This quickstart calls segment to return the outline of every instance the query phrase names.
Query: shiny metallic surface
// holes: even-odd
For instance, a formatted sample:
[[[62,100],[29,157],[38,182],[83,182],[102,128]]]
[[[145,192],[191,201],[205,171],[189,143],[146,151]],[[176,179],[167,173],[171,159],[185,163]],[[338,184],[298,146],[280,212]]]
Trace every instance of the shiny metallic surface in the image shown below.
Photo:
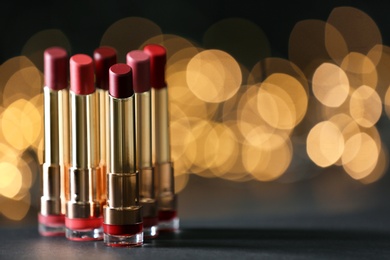
[[[103,212],[104,216],[104,223],[114,225],[126,225],[140,223],[142,222],[141,207],[139,204],[139,175],[135,165],[136,161],[135,146],[135,132],[134,109],[134,96],[124,99],[119,99],[109,96],[108,139],[108,149],[109,161],[107,171],[107,203],[104,208]]]
[[[96,91],[98,107],[99,123],[99,146],[100,144],[99,153],[99,157],[101,172],[102,181],[100,182],[101,186],[100,188],[102,196],[101,200],[106,201],[106,179],[108,155],[107,154],[108,140],[107,136],[108,126],[108,91],[104,89],[97,88]]]
[[[155,198],[155,189],[154,185],[155,181],[154,173],[154,169],[149,167],[150,168],[142,168],[139,170],[140,174],[140,205],[142,205],[143,209],[143,216],[146,217],[153,217],[157,216],[157,201]]]
[[[153,103],[153,108],[154,125],[153,127],[154,131],[155,147],[154,145],[155,161],[157,163],[163,163],[170,162],[170,135],[169,130],[168,97],[167,88],[163,88],[161,89],[153,89],[153,93],[152,97]]]
[[[42,167],[42,186],[41,209],[41,214],[45,215],[50,214],[65,214],[65,207],[66,203],[65,194],[65,177],[69,162],[69,136],[68,131],[69,127],[68,110],[69,107],[68,102],[69,93],[67,89],[60,90],[58,91],[52,90],[48,87],[44,87],[44,163]]]
[[[101,170],[99,167],[86,169],[75,168],[73,167],[69,169],[69,175],[70,199],[67,203],[67,207],[66,216],[69,218],[79,218],[100,217],[102,208],[101,196],[101,192],[98,185],[101,180],[99,176],[101,176],[100,172]]]
[[[174,169],[172,163],[162,163],[160,164],[155,164],[156,187],[157,193],[157,200],[158,206],[160,210],[166,210],[170,209],[175,210],[177,206],[177,197],[174,191]]]
[[[135,106],[136,136],[136,165],[137,169],[139,169],[152,166],[152,154],[151,131],[151,95],[150,91],[140,93],[135,93]]]
[[[70,156],[71,162],[70,166],[78,168],[93,168],[99,166],[99,125],[98,106],[96,93],[85,95],[77,95],[70,91],[70,133],[71,147]]]
[[[100,167],[99,152],[99,125],[98,106],[96,93],[85,95],[77,95],[70,91],[70,138],[71,142],[70,159],[71,159],[68,177],[68,189],[66,215],[69,218],[79,218],[100,217],[102,213],[102,208],[104,201],[104,197],[102,189],[104,180],[103,173],[103,168]]]

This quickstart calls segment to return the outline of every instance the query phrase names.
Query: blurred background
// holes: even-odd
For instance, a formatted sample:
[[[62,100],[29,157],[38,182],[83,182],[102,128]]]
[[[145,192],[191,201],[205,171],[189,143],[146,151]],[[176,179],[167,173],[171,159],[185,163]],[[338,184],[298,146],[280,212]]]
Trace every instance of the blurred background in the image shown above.
[[[43,160],[43,50],[54,45],[64,46],[70,55],[83,53],[91,55],[98,46],[109,45],[117,49],[119,62],[125,62],[126,53],[150,43],[158,43],[167,47],[168,61],[166,72],[170,104],[172,158],[175,165],[175,184],[179,199],[179,213],[183,225],[191,226],[234,227],[250,226],[265,227],[331,227],[338,226],[347,227],[380,228],[389,227],[388,184],[390,113],[390,61],[388,4],[357,1],[329,1],[319,4],[314,1],[287,4],[281,1],[166,1],[100,1],[28,2],[10,1],[2,4],[0,19],[0,226],[34,225],[39,207],[40,189],[39,167]]]

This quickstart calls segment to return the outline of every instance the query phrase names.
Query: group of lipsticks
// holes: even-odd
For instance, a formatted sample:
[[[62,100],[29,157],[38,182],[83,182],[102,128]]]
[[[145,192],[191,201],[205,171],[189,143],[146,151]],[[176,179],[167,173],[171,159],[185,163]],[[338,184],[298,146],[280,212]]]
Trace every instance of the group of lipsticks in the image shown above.
[[[42,186],[40,206],[38,217],[40,235],[45,236],[65,235],[67,239],[77,241],[102,240],[108,246],[120,246],[129,247],[143,245],[144,239],[152,239],[158,236],[160,231],[174,231],[179,229],[179,222],[174,184],[173,166],[170,156],[170,146],[167,86],[165,80],[166,48],[157,44],[148,44],[141,50],[134,50],[127,53],[125,63],[117,63],[117,53],[115,49],[106,45],[95,50],[92,57],[85,54],[76,54],[69,58],[66,50],[57,46],[46,49],[44,55],[44,160],[42,167]]]

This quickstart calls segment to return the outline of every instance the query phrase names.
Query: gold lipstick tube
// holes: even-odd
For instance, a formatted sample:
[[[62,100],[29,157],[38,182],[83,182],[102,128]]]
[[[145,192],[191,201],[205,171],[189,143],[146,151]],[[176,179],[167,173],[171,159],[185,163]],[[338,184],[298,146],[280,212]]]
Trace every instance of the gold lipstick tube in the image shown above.
[[[40,210],[38,214],[38,229],[40,234],[44,236],[56,236],[65,234],[65,206],[66,202],[65,195],[65,178],[67,170],[69,166],[69,138],[68,134],[69,128],[68,119],[68,58],[67,51],[63,48],[58,46],[54,46],[46,49],[43,56],[44,60],[44,86],[43,90],[44,104],[44,161],[42,167]]]
[[[177,215],[177,197],[174,190],[174,171],[173,164],[170,157],[170,142],[168,104],[168,98],[167,87],[158,89],[153,88],[152,91],[153,96],[152,97],[154,109],[153,114],[155,149],[155,162],[154,166],[155,174],[155,187],[158,201],[159,219],[159,225],[158,229],[161,231],[174,231],[179,229],[179,219]]]
[[[102,186],[101,169],[99,163],[99,127],[98,107],[96,92],[85,95],[78,95],[70,91],[70,137],[71,141],[69,179],[69,199],[67,203],[66,218],[66,238],[73,240],[99,240],[103,239],[103,233],[102,226],[103,220],[101,212],[104,201],[102,201]]]
[[[100,143],[99,153],[101,180],[100,184],[101,184],[100,190],[101,192],[101,200],[104,206],[106,199],[106,184],[107,162],[108,158],[107,153],[108,139],[107,141],[108,118],[108,90],[96,88],[96,93],[98,102],[99,128],[99,145]]]
[[[135,93],[135,107],[137,108],[135,112],[136,124],[136,148],[137,168],[140,173],[140,202],[142,206],[144,226],[144,236],[147,238],[152,238],[157,236],[158,232],[157,228],[158,224],[157,202],[155,198],[155,191],[154,182],[155,184],[154,170],[152,160],[152,147],[151,124],[151,92],[149,91],[139,93]]]
[[[68,97],[69,93],[67,89],[57,90],[53,90],[48,87],[44,87],[44,148],[44,162],[42,168],[42,188],[41,205],[39,219],[39,230],[42,235],[48,236],[64,234],[64,218],[66,201],[65,196],[65,174],[68,170],[69,158],[68,114]]]
[[[135,138],[134,103],[134,96],[126,98],[116,98],[109,95],[108,139],[108,152],[109,158],[107,172],[107,203],[104,209],[104,241],[107,246],[140,246],[143,242],[143,227],[141,207],[139,204],[139,177],[136,168]]]

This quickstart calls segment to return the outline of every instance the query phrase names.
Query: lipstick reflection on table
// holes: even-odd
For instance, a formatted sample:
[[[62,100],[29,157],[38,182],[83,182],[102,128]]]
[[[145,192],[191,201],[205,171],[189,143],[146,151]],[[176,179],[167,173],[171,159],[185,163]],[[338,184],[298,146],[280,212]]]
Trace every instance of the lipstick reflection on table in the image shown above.
[[[150,77],[152,89],[152,93],[153,121],[152,126],[154,133],[154,146],[153,146],[155,157],[154,167],[156,182],[156,195],[158,206],[158,216],[159,220],[158,231],[177,231],[179,228],[179,218],[177,212],[177,196],[174,187],[174,173],[173,162],[171,161],[170,146],[169,119],[167,85],[165,81],[166,50],[163,46],[156,44],[149,44],[144,47],[144,52],[150,56]]]
[[[134,104],[134,95],[132,85],[132,72],[131,67],[125,64],[120,63],[112,66],[109,72],[109,104],[108,108],[109,114],[108,120],[109,124],[108,131],[108,150],[109,160],[107,171],[107,203],[104,208],[104,242],[107,246],[118,247],[131,247],[143,245],[143,227],[141,207],[139,204],[139,176],[136,168],[135,133]]]

